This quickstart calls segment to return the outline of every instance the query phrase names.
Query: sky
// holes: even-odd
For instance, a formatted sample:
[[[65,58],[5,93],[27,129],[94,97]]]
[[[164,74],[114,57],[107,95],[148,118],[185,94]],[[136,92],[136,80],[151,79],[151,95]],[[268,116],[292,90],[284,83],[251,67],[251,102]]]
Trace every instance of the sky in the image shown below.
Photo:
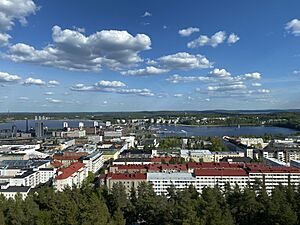
[[[223,1],[213,0],[202,1],[196,0],[175,1],[169,0],[84,0],[71,1],[63,0],[0,0],[0,112],[64,112],[81,111],[86,112],[125,111],[186,110],[211,110],[220,109],[235,110],[296,109],[300,108],[300,1],[294,0],[285,1],[259,0],[244,1],[232,0]]]

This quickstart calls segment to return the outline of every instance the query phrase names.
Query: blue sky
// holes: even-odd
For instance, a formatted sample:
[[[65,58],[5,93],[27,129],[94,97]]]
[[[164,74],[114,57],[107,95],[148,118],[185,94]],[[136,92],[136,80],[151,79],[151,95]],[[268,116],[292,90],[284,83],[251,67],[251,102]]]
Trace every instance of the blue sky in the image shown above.
[[[283,109],[300,108],[300,1],[294,1],[184,1],[173,1],[111,0],[107,1],[89,0],[75,2],[52,0],[0,0],[0,100],[0,111],[34,111],[41,112],[70,111],[130,111],[153,110],[200,110],[223,109]]]

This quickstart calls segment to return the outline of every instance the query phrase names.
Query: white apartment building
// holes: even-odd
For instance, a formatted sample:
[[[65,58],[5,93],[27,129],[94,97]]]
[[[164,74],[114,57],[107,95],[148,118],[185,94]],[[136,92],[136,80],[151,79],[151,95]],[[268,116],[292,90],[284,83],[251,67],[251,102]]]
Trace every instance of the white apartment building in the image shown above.
[[[25,171],[20,171],[17,175],[9,179],[9,185],[12,186],[29,186],[32,188],[37,187],[40,183],[40,176],[39,171],[31,170],[23,170]]]
[[[15,199],[16,195],[19,193],[22,197],[23,201],[26,198],[29,193],[29,192],[31,189],[31,187],[29,186],[10,186],[9,183],[4,183],[6,184],[1,184],[0,194],[1,194],[6,198],[10,198]]]
[[[56,170],[55,168],[41,168],[39,169],[40,183],[43,184],[44,184],[51,180],[55,176]]]
[[[226,184],[228,184],[232,187],[234,187],[238,185],[240,189],[243,189],[248,185],[249,177],[246,171],[242,169],[196,169],[194,175],[195,173],[196,181],[196,187],[197,191],[201,193],[203,188],[208,187],[213,188],[217,186],[218,187],[222,190],[224,190]]]
[[[95,173],[101,169],[104,161],[102,152],[98,152],[100,151],[96,152],[95,152],[89,155],[84,157],[82,161],[87,167],[89,172]]]
[[[196,178],[190,173],[179,172],[165,173],[159,173],[156,172],[152,173],[147,173],[147,181],[152,183],[155,193],[159,195],[168,193],[168,189],[172,186],[179,190],[182,190],[189,187],[191,185],[195,186],[196,182]]]

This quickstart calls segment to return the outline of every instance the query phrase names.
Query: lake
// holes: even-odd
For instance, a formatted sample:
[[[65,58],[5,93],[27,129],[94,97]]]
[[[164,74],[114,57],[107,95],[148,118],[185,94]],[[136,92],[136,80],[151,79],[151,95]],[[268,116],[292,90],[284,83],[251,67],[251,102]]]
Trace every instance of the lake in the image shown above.
[[[237,127],[215,126],[177,126],[169,125],[171,126],[165,125],[157,125],[152,127],[156,128],[159,135],[160,136],[168,137],[173,136],[183,137],[200,136],[220,136],[218,137],[226,136],[230,136],[251,135],[260,136],[266,134],[272,134],[274,135],[279,134],[288,135],[292,135],[298,132],[297,130],[279,127],[265,126],[243,126]]]

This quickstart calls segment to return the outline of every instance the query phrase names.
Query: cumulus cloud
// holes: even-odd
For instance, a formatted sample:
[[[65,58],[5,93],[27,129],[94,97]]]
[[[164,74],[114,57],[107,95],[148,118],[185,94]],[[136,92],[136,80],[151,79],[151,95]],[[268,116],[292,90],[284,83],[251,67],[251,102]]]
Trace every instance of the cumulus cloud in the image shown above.
[[[232,33],[231,33],[228,38],[227,41],[227,43],[232,44],[233,44],[240,40],[240,36],[239,38],[236,34]]]
[[[188,28],[179,30],[178,32],[180,36],[181,35],[183,37],[187,37],[196,32],[199,32],[200,30],[199,28],[195,27],[190,27]]]
[[[124,83],[117,81],[111,81],[113,82],[107,81],[101,81],[94,84],[95,85],[76,84],[71,87],[70,90],[74,91],[85,92],[106,92],[110,93],[127,94],[132,94],[140,96],[154,96],[154,94],[150,89],[142,88],[143,89],[137,88],[124,88],[126,85]]]
[[[216,68],[208,74],[211,76],[218,77],[228,77],[232,75],[224,69],[220,69]]]
[[[255,87],[259,87],[263,85],[260,83],[252,83],[251,85]]]
[[[63,101],[59,99],[47,98],[45,99],[50,103],[56,104],[63,103]]]
[[[217,47],[217,46],[225,41],[227,36],[226,37],[226,32],[222,31],[218,31],[220,32],[217,32],[213,35],[210,37],[209,37],[205,35],[200,35],[200,37],[188,43],[187,46],[189,48],[196,48],[202,46],[208,46]]]
[[[139,55],[140,52],[151,48],[151,38],[144,34],[138,34],[134,37],[126,31],[110,30],[103,30],[87,36],[76,30],[67,29],[63,30],[58,26],[54,26],[52,29],[52,35],[53,43],[41,49],[36,49],[32,46],[22,43],[18,43],[11,46],[5,56],[7,58],[13,61],[18,62],[36,63],[41,65],[50,66],[73,71],[100,71],[103,66],[106,66],[111,69],[116,70],[134,65],[139,62],[143,61]]]
[[[156,75],[168,72],[170,70],[166,69],[159,68],[152,66],[148,66],[145,68],[141,69],[137,69],[125,71],[121,72],[122,75],[131,75],[135,76],[142,75]]]
[[[29,98],[25,96],[22,96],[18,98],[20,101],[28,101],[29,99]]]
[[[26,17],[30,15],[30,14],[34,14],[38,9],[38,8],[32,0],[3,0],[1,1],[0,2],[0,46],[4,46],[8,45],[11,36],[6,33],[7,31],[11,30],[14,25],[15,25],[15,21],[19,21],[21,25],[26,25],[27,23]]]
[[[178,69],[180,70],[201,69],[208,68],[212,67],[212,63],[204,56],[199,54],[196,55],[190,54],[186,52],[177,52],[179,53],[163,56],[157,59],[160,62],[161,66],[165,68],[170,70],[174,70]]]
[[[178,94],[174,94],[174,97],[180,98],[178,97],[183,97],[183,94],[177,93]]]
[[[51,92],[45,92],[44,95],[53,95],[55,93]]]
[[[236,82],[238,83],[221,84],[216,86],[208,86],[207,90],[210,91],[219,91],[224,92],[229,91],[242,90],[247,88],[247,86],[241,82]]]
[[[0,46],[4,46],[8,45],[9,41],[9,40],[11,37],[11,36],[5,33],[0,33]]]
[[[17,76],[19,75],[14,75],[4,72],[0,72],[0,83],[8,83],[17,82],[21,80],[21,77]]]
[[[95,85],[99,87],[125,87],[126,85],[126,84],[120,81],[109,81],[104,80],[97,82]]]
[[[27,23],[26,17],[36,12],[38,8],[32,0],[4,0],[0,1],[0,30],[5,31],[11,30],[12,28],[15,24],[15,20],[19,21],[22,25],[26,25]]]
[[[240,39],[236,34],[232,33],[227,37],[227,35],[225,31],[220,31],[216,33],[210,37],[209,37],[205,35],[201,35],[196,39],[188,43],[187,46],[189,48],[197,48],[203,46],[209,46],[214,47],[214,48],[223,43],[227,40],[228,45],[229,44],[233,44],[236,43]]]
[[[294,19],[290,21],[286,24],[285,28],[289,33],[290,31],[293,35],[297,36],[300,36],[300,20],[296,19]]]
[[[261,74],[257,72],[252,72],[254,73],[248,73],[244,75],[240,76],[243,78],[248,79],[261,79]]]
[[[28,77],[23,83],[24,85],[29,86],[33,85],[42,86],[46,84],[46,82],[40,79],[32,78],[33,77]]]
[[[145,12],[142,16],[143,17],[149,17],[153,15],[150,13],[151,12],[146,11]]]
[[[203,81],[209,81],[210,79],[209,77],[199,76],[181,76],[177,74],[175,74],[166,79],[168,81],[172,83],[186,82]]]
[[[59,85],[61,84],[57,81],[55,80],[52,80],[48,81],[48,87],[54,87]]]
[[[271,92],[271,90],[267,89],[258,89],[256,90],[250,90],[249,93],[252,93],[250,94],[255,93],[267,94]]]

